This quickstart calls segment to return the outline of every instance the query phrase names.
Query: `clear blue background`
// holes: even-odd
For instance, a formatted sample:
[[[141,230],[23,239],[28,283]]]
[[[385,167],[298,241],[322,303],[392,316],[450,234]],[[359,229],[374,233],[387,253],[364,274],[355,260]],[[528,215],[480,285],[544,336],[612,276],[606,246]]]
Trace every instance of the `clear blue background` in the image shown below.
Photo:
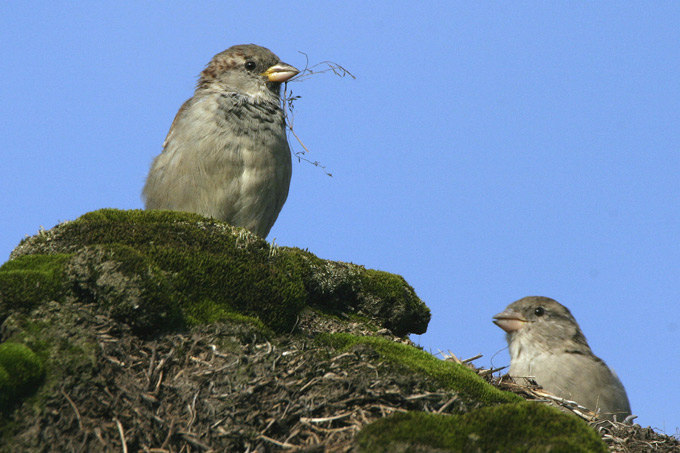
[[[141,208],[140,191],[153,156],[157,155],[177,108],[192,95],[196,77],[213,55],[234,44],[257,43],[271,49],[287,62],[303,68],[305,51],[312,63],[331,59],[355,73],[357,80],[324,74],[288,86],[301,98],[296,104],[295,131],[334,177],[305,162],[296,164],[289,198],[269,238],[282,245],[306,248],[322,258],[352,262],[403,275],[433,311],[428,333],[411,338],[433,353],[450,350],[462,358],[484,353],[477,366],[509,364],[504,335],[490,319],[513,300],[529,295],[551,296],[571,308],[595,352],[617,371],[626,387],[639,423],[673,435],[680,431],[680,2],[674,1],[636,2],[560,2],[543,0],[484,2],[315,2],[186,2],[1,2],[0,9],[1,194],[0,257],[3,262],[22,237],[99,208]]]

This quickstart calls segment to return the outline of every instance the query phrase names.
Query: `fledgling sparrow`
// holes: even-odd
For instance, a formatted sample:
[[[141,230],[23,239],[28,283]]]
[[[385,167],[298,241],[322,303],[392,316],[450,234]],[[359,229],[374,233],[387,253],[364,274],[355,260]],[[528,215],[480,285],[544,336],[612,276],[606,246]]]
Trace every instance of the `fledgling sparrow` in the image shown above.
[[[280,98],[281,84],[299,73],[296,68],[283,62],[268,49],[251,44],[234,46],[216,55],[202,72],[193,96],[182,105],[173,122],[163,145],[163,152],[154,159],[143,190],[146,209],[161,209],[192,212],[225,221],[235,226],[244,227],[261,237],[267,236],[287,198],[292,170],[290,149],[287,140],[285,121]]]
[[[599,411],[601,417],[612,420],[622,421],[632,413],[625,389],[616,375],[601,359],[594,355],[576,321],[568,309],[553,299],[545,297],[532,296],[521,299],[512,303],[502,312],[493,317],[493,322],[505,331],[511,359],[509,374],[514,378],[527,377],[532,378],[547,391],[559,397],[576,402],[595,412]]]

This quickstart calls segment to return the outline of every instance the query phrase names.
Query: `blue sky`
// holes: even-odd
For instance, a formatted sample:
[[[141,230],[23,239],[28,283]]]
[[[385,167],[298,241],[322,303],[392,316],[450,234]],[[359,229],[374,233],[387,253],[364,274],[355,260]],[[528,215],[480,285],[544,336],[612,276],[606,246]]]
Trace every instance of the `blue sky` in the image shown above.
[[[307,54],[312,63],[330,59],[352,71],[357,80],[322,74],[288,86],[301,98],[296,104],[295,131],[334,177],[305,162],[295,163],[289,199],[269,237],[281,245],[307,248],[322,258],[352,262],[403,275],[433,311],[428,333],[411,338],[433,353],[450,350],[462,358],[482,353],[477,366],[509,364],[503,332],[490,319],[515,299],[535,294],[555,298],[571,309],[595,352],[617,371],[627,389],[638,423],[673,435],[680,431],[680,82],[680,3],[674,1],[638,2],[475,1],[437,2],[416,6],[411,2],[247,2],[250,6],[221,2],[8,2],[0,3],[0,100],[2,107],[0,186],[4,215],[0,217],[0,263],[23,237],[99,208],[141,209],[140,192],[152,158],[157,154],[178,107],[192,95],[197,75],[213,55],[235,44],[254,43],[270,48],[286,62],[302,68]]]

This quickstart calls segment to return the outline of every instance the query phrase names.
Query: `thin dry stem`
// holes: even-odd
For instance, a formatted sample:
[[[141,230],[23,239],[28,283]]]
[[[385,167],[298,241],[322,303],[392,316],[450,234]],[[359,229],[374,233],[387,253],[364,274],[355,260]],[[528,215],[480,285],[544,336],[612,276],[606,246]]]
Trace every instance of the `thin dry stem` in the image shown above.
[[[313,161],[303,156],[311,151],[296,133],[294,129],[294,103],[302,97],[293,95],[292,90],[288,92],[288,83],[284,84],[284,94],[282,102],[286,124],[287,128],[302,148],[302,151],[293,152],[299,163],[300,161],[304,161],[321,168],[328,176],[332,177],[331,173],[327,171],[325,166],[318,161]],[[301,81],[313,75],[322,74],[328,72],[333,72],[336,76],[343,77],[349,76],[353,79],[357,78],[345,68],[338,64],[330,61],[325,61],[309,66],[309,60],[307,54],[300,52],[306,59],[305,67],[297,76],[289,81],[296,82]],[[320,67],[324,69],[317,69]]]

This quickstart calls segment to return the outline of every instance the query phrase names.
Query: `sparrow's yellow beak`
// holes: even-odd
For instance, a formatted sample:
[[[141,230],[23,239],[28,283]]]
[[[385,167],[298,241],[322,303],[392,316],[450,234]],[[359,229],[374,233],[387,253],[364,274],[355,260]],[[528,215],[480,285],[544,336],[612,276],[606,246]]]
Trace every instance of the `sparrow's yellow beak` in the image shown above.
[[[296,68],[292,66],[285,63],[279,63],[270,67],[265,72],[261,73],[262,76],[267,77],[270,82],[284,82],[290,79],[299,73],[300,71]]]
[[[507,310],[498,314],[493,317],[493,322],[503,330],[508,333],[514,332],[520,330],[524,326],[527,321],[526,318],[519,313],[512,310]]]

